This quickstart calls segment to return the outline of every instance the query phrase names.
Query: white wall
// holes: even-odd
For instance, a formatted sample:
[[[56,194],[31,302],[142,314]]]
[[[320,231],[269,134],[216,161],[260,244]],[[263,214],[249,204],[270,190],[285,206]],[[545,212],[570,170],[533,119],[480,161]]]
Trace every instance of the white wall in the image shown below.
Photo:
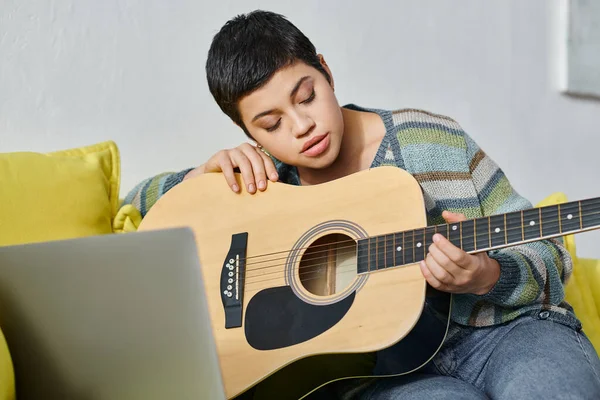
[[[123,194],[137,182],[153,174],[199,164],[218,149],[236,145],[246,137],[218,110],[207,89],[203,66],[211,38],[229,17],[257,8],[270,9],[285,14],[312,39],[333,70],[339,102],[386,108],[419,107],[453,116],[503,168],[519,192],[535,203],[554,191],[564,191],[572,200],[600,196],[598,151],[600,119],[600,101],[567,97],[558,92],[558,1],[480,0],[445,1],[439,0],[304,1],[283,3],[277,0],[202,2],[195,0],[0,0],[0,151],[30,150],[47,151],[114,139],[122,150]],[[600,231],[578,235],[579,254],[600,258]]]

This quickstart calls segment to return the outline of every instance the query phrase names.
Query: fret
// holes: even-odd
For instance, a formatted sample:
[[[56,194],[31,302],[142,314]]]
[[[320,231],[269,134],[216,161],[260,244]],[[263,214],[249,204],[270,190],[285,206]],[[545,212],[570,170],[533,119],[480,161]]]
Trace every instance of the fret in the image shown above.
[[[385,268],[385,240],[384,236],[377,236],[376,240],[377,242],[377,269],[381,269]]]
[[[424,243],[425,251],[425,255],[426,257],[429,248],[433,242],[433,236],[437,231],[437,226],[430,226],[426,228],[425,233],[425,241],[424,239],[425,245]]]
[[[521,224],[522,236],[523,240],[525,238],[524,223],[523,214],[523,210],[521,210],[520,214],[521,220]]]
[[[562,222],[560,216],[561,211],[561,207],[560,203],[558,204],[557,205],[557,216],[559,227],[559,232],[563,232],[562,227]]]
[[[581,229],[581,219],[579,209],[579,202],[572,202],[570,203],[566,203],[561,205],[560,210],[561,232],[568,232],[575,231]]]
[[[542,236],[544,237],[560,233],[559,227],[558,206],[556,205],[552,205],[540,208],[541,217],[542,231]]]
[[[440,234],[446,238],[448,238],[449,229],[449,225],[447,224],[440,224],[434,226],[435,232]]]
[[[394,236],[395,235],[391,234],[389,235],[385,235],[385,267],[387,268],[392,267],[396,265],[395,262],[394,258],[395,254],[394,245]]]
[[[404,232],[404,244],[402,252],[404,257],[405,264],[409,264],[414,263],[414,254],[413,239],[414,231],[406,231],[408,232]]]
[[[474,220],[468,220],[462,222],[461,239],[462,249],[466,252],[471,252],[475,250],[475,245],[474,224]]]
[[[491,237],[491,243],[492,247],[500,246],[506,244],[505,232],[504,215],[493,215],[489,217],[490,221],[490,225],[489,229]]]
[[[405,264],[404,257],[404,234],[403,232],[399,232],[394,234],[395,250],[395,255],[396,265],[403,265]]]
[[[474,233],[473,237],[474,243],[474,250],[477,250],[477,241],[476,243],[477,235],[477,226],[476,224],[477,220],[475,219],[473,220],[474,226]]]
[[[492,247],[489,238],[489,221],[487,217],[482,218],[476,218],[475,223],[477,229],[476,236],[476,249],[486,249]]]
[[[529,209],[523,211],[524,240],[528,240],[537,239],[541,237],[541,227],[539,217],[539,209]]]
[[[590,199],[581,201],[581,206],[582,224],[583,228],[587,228],[594,227],[600,225],[600,198]]]
[[[457,223],[449,224],[449,234],[447,238],[453,245],[459,248],[461,248],[461,234],[460,232],[461,226],[460,222]]]
[[[368,239],[359,239],[357,247],[357,273],[359,274],[364,273],[369,271],[369,246]]]
[[[414,252],[415,256],[414,263],[425,259],[425,255],[424,236],[425,231],[422,227],[422,229],[418,229],[414,231]]]
[[[488,233],[490,246],[492,246],[491,231],[491,225],[490,216],[487,217],[488,225]]]
[[[367,240],[369,240],[369,271],[372,271],[377,270],[377,241],[376,237],[371,237]]]
[[[506,238],[507,244],[514,243],[523,242],[523,227],[521,218],[523,214],[519,211],[516,212],[512,212],[505,215],[506,227]]]

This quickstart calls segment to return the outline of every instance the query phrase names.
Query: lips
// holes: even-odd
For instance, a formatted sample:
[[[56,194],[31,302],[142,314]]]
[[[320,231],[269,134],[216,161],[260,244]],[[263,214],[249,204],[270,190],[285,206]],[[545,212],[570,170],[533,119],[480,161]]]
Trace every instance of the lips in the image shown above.
[[[312,138],[306,142],[305,143],[302,148],[301,153],[303,153],[310,148],[322,140],[328,135],[326,134],[322,134],[324,135],[317,136]]]
[[[330,137],[329,133],[324,135],[318,136],[306,142],[303,147],[304,150],[300,153],[305,157],[315,158],[320,156],[325,153],[328,149],[330,145]]]

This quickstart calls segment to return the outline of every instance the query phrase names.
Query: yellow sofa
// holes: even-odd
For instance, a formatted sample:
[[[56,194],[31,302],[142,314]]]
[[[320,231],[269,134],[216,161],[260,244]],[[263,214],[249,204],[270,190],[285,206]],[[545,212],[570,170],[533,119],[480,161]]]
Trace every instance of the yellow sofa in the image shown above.
[[[55,240],[95,235],[134,232],[142,219],[139,212],[130,205],[119,207],[120,173],[120,158],[118,149],[114,141],[107,142],[45,154],[29,152],[9,153],[0,153],[0,246],[21,243]],[[600,352],[600,260],[577,258],[574,236],[566,236],[565,241],[575,263],[574,273],[566,288],[567,300],[572,304],[596,350]],[[15,400],[15,378],[10,353],[10,343],[6,342],[0,326],[0,400]],[[565,202],[567,197],[558,192],[543,200],[539,206]]]

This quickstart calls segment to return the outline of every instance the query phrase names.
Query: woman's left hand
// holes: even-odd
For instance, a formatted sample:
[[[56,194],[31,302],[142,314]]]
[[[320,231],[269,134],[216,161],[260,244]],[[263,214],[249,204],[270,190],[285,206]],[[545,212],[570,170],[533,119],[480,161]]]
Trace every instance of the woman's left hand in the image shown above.
[[[420,262],[421,271],[429,284],[434,288],[441,291],[452,293],[470,293],[478,295],[487,294],[494,286],[500,277],[500,266],[497,261],[488,257],[487,252],[475,254],[469,254],[454,245],[441,234],[437,233],[433,237],[433,244],[429,247],[426,259]],[[448,224],[466,220],[465,215],[444,211],[442,215]]]

